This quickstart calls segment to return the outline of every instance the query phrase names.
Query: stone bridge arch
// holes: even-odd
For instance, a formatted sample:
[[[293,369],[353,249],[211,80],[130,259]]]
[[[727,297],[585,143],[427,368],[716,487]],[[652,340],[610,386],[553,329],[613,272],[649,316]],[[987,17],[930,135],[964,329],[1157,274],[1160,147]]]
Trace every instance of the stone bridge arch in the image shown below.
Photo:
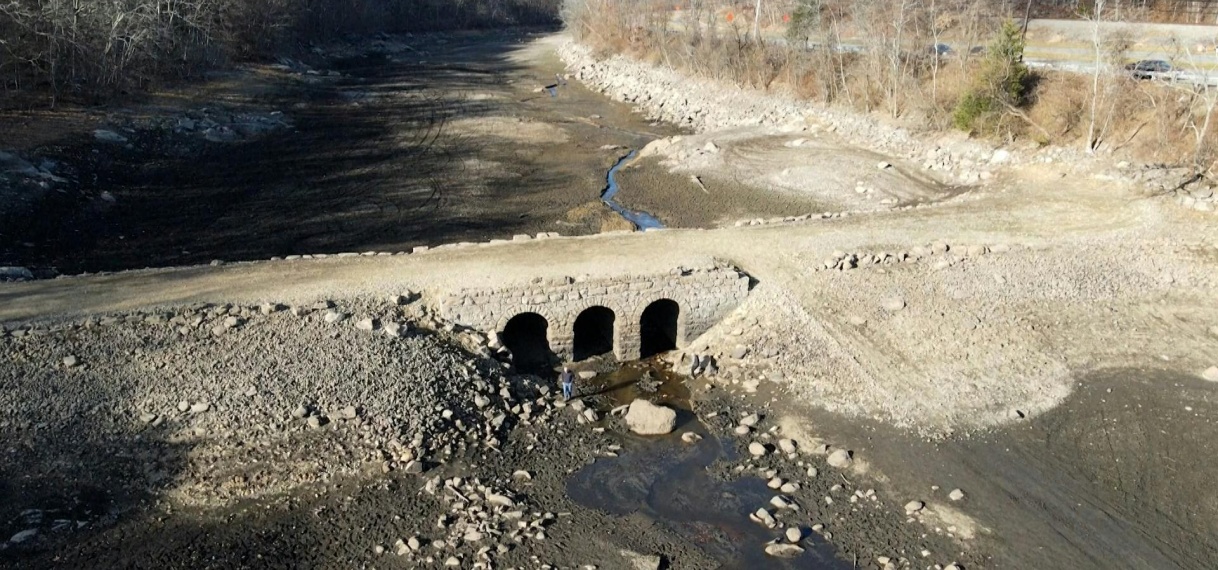
[[[684,346],[686,340],[683,335],[681,315],[683,312],[679,303],[673,299],[661,298],[650,303],[640,312],[639,323],[640,358],[646,358]]]
[[[572,329],[573,340],[572,345],[573,360],[578,361],[611,352],[617,354],[619,347],[620,337],[618,333],[617,314],[613,309],[600,305],[593,305],[579,312],[573,322]]]
[[[551,350],[549,319],[537,312],[528,311],[517,314],[507,319],[497,331],[503,343],[513,354],[517,365],[521,370],[543,371],[552,366],[557,355]]]
[[[443,318],[488,333],[499,333],[506,347],[521,340],[502,338],[506,334],[521,336],[517,330],[504,330],[517,315],[532,313],[546,320],[545,338],[549,348],[557,358],[564,360],[586,357],[588,352],[610,347],[619,360],[636,360],[644,350],[652,352],[666,348],[683,348],[732,311],[748,295],[749,277],[726,265],[698,269],[677,269],[666,273],[618,276],[595,279],[562,277],[499,287],[459,289],[442,296],[439,308]],[[611,337],[606,339],[606,329],[611,330]],[[644,342],[644,332],[649,336],[649,342]]]

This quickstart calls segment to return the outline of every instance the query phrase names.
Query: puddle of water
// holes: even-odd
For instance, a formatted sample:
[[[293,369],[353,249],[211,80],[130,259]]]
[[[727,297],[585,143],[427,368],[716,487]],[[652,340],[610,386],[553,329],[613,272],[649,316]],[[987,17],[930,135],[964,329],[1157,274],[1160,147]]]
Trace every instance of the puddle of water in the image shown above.
[[[710,475],[707,468],[716,462],[734,460],[735,450],[711,435],[690,410],[689,393],[681,378],[656,359],[624,364],[619,370],[597,376],[583,392],[589,404],[603,409],[625,404],[640,396],[678,409],[678,428],[671,436],[648,438],[626,435],[620,457],[599,459],[572,475],[567,482],[567,494],[580,505],[616,515],[642,514],[689,541],[727,569],[788,568],[835,570],[849,567],[834,557],[832,547],[813,534],[800,544],[806,549],[802,556],[786,559],[771,558],[763,552],[766,543],[780,536],[781,530],[769,530],[749,520],[748,514],[768,504],[774,494],[760,478],[746,478],[726,483]],[[687,431],[699,433],[704,439],[694,444],[683,443],[678,435]]]
[[[614,199],[620,188],[616,179],[617,171],[637,155],[637,151],[632,150],[629,154],[622,158],[607,172],[607,186],[601,195],[602,200],[606,205],[632,223],[640,230],[657,229],[665,228],[663,223],[656,217],[646,212],[628,209]]]
[[[683,378],[669,367],[658,357],[643,360],[627,362],[620,365],[609,364],[593,365],[603,373],[590,380],[581,382],[576,393],[590,406],[606,412],[618,406],[627,405],[635,399],[642,397],[655,403],[668,405],[681,411],[690,412],[690,392],[683,382]]]

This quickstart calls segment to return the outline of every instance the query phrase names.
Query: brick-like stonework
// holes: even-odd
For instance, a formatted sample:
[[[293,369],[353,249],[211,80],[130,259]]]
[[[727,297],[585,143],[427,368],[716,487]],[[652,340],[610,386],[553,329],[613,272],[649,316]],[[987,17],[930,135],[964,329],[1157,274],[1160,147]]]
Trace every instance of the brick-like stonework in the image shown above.
[[[630,275],[599,279],[565,278],[537,280],[527,285],[497,288],[461,289],[441,296],[440,309],[444,319],[488,333],[501,333],[511,318],[521,313],[537,313],[547,320],[550,349],[564,359],[571,359],[574,339],[574,322],[585,309],[600,306],[611,309],[615,313],[613,346],[616,357],[621,360],[637,359],[640,353],[640,319],[645,309],[654,302],[665,299],[675,301],[679,306],[677,344],[679,348],[698,337],[733,310],[748,294],[750,278],[733,267],[719,266],[700,269],[679,268],[665,273]]]

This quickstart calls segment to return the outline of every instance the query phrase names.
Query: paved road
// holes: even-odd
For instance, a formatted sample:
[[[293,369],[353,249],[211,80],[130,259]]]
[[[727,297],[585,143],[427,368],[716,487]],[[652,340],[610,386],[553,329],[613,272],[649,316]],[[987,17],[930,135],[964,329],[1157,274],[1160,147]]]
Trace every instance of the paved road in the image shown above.
[[[1218,26],[1101,22],[1099,33],[1103,37],[1122,34],[1131,40],[1131,46],[1125,53],[1125,60],[1131,62],[1143,60],[1163,60],[1171,62],[1177,70],[1164,79],[1199,85],[1218,85]],[[1079,73],[1092,73],[1096,67],[1093,40],[1095,29],[1091,22],[1079,20],[1032,20],[1029,26],[1028,39],[1025,54],[1026,62],[1032,67]],[[848,52],[861,52],[867,48],[862,40],[847,36],[835,49]],[[950,35],[942,43],[951,47],[955,54],[967,54],[975,47]],[[763,34],[767,42],[776,45],[788,45],[782,29]],[[681,29],[680,13],[674,16],[674,29]]]

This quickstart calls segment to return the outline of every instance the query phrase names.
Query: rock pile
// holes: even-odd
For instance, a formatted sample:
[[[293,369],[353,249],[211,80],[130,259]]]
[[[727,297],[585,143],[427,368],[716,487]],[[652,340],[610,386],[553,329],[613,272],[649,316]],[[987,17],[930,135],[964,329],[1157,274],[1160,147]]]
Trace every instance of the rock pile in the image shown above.
[[[445,512],[439,516],[435,524],[435,536],[425,539],[415,536],[397,540],[393,546],[393,553],[410,561],[454,567],[483,569],[494,568],[496,558],[529,541],[546,541],[546,529],[557,521],[556,513],[530,512],[528,505],[508,491],[497,488],[477,478],[456,477],[443,479],[434,476],[423,485],[423,492],[440,500]]]
[[[171,492],[186,503],[213,505],[315,482],[318,470],[330,477],[365,469],[422,471],[458,455],[498,448],[511,425],[536,418],[536,384],[530,379],[504,376],[498,363],[474,358],[447,339],[461,340],[470,333],[400,334],[408,322],[425,322],[430,318],[417,304],[404,306],[367,301],[344,305],[340,312],[367,317],[350,321],[325,318],[340,311],[329,302],[280,310],[281,305],[203,305],[101,317],[52,327],[26,326],[0,334],[0,376],[8,387],[0,397],[0,428],[46,451],[27,458],[27,474],[58,468],[52,458],[63,441],[97,451],[99,459],[128,447],[135,438],[155,456],[167,453],[155,442],[187,438],[198,440],[189,460],[177,472],[186,483]],[[205,473],[237,467],[266,469],[279,475],[232,485],[214,480]],[[167,483],[154,472],[126,476],[135,487]],[[368,317],[398,330],[399,336],[359,328]],[[304,459],[299,462],[277,460],[277,448]],[[79,476],[88,478],[89,462],[81,461]],[[94,410],[84,418],[74,411],[84,405]]]
[[[635,104],[652,120],[663,121],[694,129],[699,132],[710,132],[745,126],[784,126],[814,122],[854,145],[890,155],[903,157],[917,163],[926,162],[927,168],[950,174],[961,183],[974,183],[989,177],[993,164],[1018,163],[1020,159],[1013,152],[1003,149],[995,150],[980,142],[947,137],[937,140],[924,140],[905,129],[889,127],[861,115],[777,94],[745,90],[711,81],[689,77],[670,69],[650,66],[621,55],[598,60],[588,48],[568,41],[558,50],[576,79],[616,100]],[[705,152],[716,151],[708,147]]]
[[[744,505],[752,510],[748,516],[749,520],[772,531],[775,537],[762,547],[766,555],[783,558],[800,556],[809,545],[805,541],[814,534],[831,541],[836,531],[847,532],[857,524],[871,532],[902,534],[917,546],[912,550],[898,549],[876,552],[857,552],[860,561],[867,556],[884,560],[880,568],[925,567],[924,563],[912,567],[915,560],[934,555],[931,549],[944,550],[944,543],[929,539],[922,524],[907,519],[909,514],[920,512],[926,506],[919,501],[908,502],[903,511],[885,504],[875,490],[859,486],[851,467],[854,461],[852,451],[832,447],[817,439],[801,442],[778,436],[779,427],[768,424],[763,414],[744,412],[733,423],[731,415],[714,413],[706,419],[726,431],[735,426],[749,429],[735,431],[743,460],[731,470],[742,476],[755,476],[767,481],[767,487],[773,491],[765,505]],[[821,475],[824,466],[832,468],[832,476]]]
[[[1004,244],[989,246],[983,245],[953,246],[941,241],[912,248],[904,251],[867,253],[835,251],[819,265],[814,267],[814,271],[830,270],[845,271],[877,265],[894,265],[904,263],[916,263],[928,260],[936,260],[933,265],[935,270],[945,269],[954,265],[965,259],[976,259],[991,253],[1002,253],[1010,251],[1010,247]]]
[[[241,112],[218,107],[205,107],[188,111],[179,115],[145,118],[132,121],[118,129],[128,133],[123,140],[131,139],[140,144],[149,139],[149,135],[173,135],[193,138],[212,143],[231,143],[252,140],[273,132],[292,129],[293,124],[282,111],[256,112]]]
[[[4,235],[12,229],[4,227],[6,220],[20,220],[34,212],[48,194],[69,187],[75,175],[72,170],[56,161],[41,157],[0,150],[0,205],[0,237],[16,243],[20,236]],[[32,275],[27,276],[28,270],[22,267],[0,267],[0,281],[30,279]],[[0,266],[22,263],[15,253],[0,249]]]

